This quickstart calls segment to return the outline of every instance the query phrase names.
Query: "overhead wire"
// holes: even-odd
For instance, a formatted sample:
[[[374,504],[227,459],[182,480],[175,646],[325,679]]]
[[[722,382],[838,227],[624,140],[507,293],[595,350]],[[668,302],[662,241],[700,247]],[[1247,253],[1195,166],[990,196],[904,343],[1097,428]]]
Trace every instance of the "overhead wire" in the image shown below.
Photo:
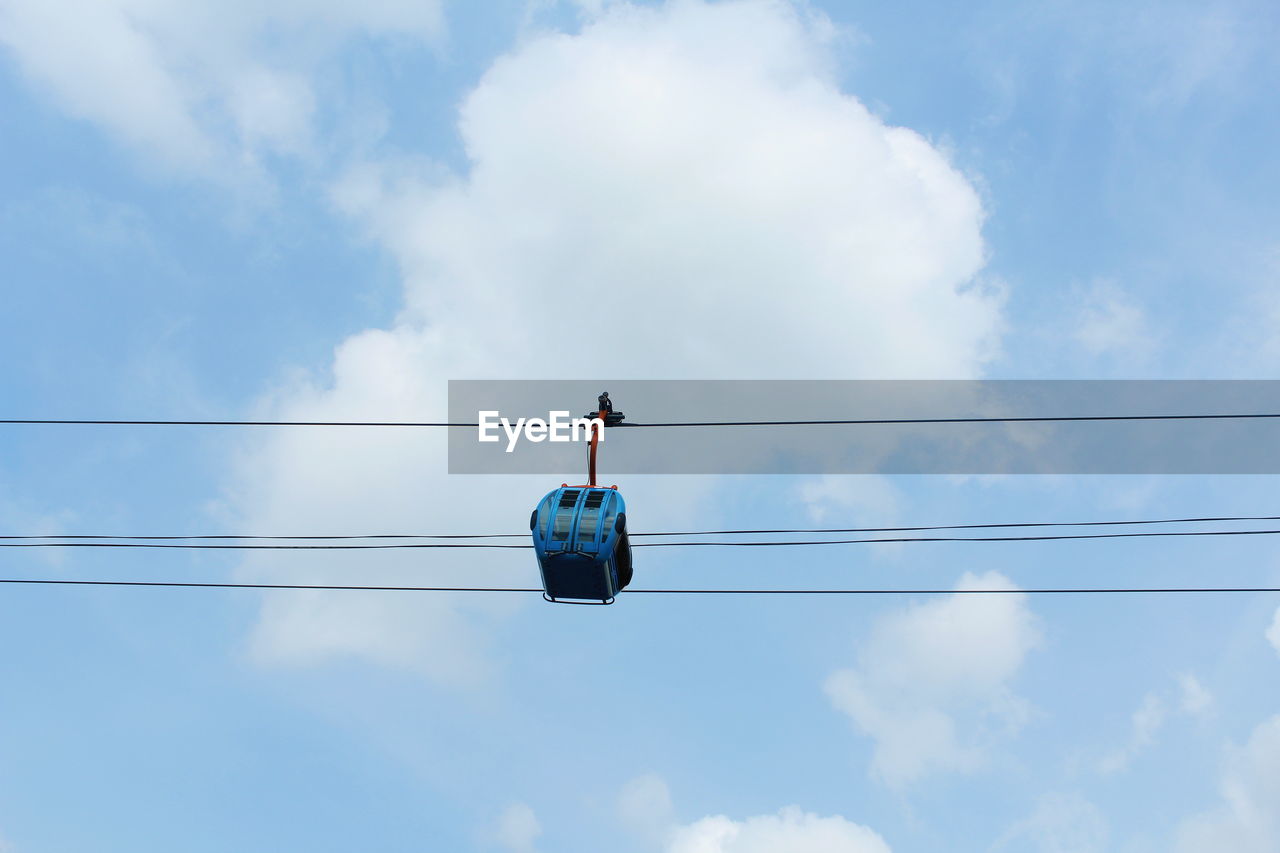
[[[201,537],[185,536],[113,537],[117,539],[178,540],[182,542],[157,541],[98,542],[82,540],[108,538],[77,535],[74,541],[0,541],[0,547],[85,547],[240,550],[353,550],[421,548],[475,548],[530,550],[530,545],[449,542],[339,545],[325,544],[279,545],[245,544],[189,544],[192,539],[361,539],[422,538],[404,534],[334,537],[308,536],[266,537],[219,534]],[[1009,594],[1280,593],[1280,587],[1139,587],[1065,588],[997,589],[844,588],[836,589],[633,589],[626,592],[640,594],[735,595],[868,595]],[[637,543],[632,547],[691,547],[696,546],[763,547],[924,542],[994,542],[1186,536],[1271,535],[1280,533],[1280,529],[1258,530],[1211,530],[965,537],[883,537],[841,540],[688,542]],[[315,584],[97,580],[53,578],[0,578],[0,584],[284,590],[541,593],[541,588],[513,587],[456,587],[409,585]],[[1021,522],[878,528],[741,529],[730,531],[689,531],[659,535],[684,535],[806,532],[810,533],[923,531],[956,529],[1128,525],[1278,520],[1276,516],[1203,516],[1178,518],[1075,522]],[[434,538],[522,537],[527,534],[433,534]],[[5,540],[58,539],[71,540],[73,536],[41,536],[2,536]]]
[[[1069,422],[1222,420],[1280,419],[1280,413],[1180,413],[1176,414],[1138,414],[1116,415],[949,417],[774,420],[694,421],[638,423],[624,421],[606,427],[610,429],[621,428],[756,426],[864,425]],[[164,426],[238,426],[261,427],[289,426],[308,427],[388,427],[477,428],[481,425],[473,422],[369,421],[297,421],[217,420],[8,418],[0,420],[0,425],[123,425]]]
[[[1280,516],[1220,516],[1216,517],[1192,517],[1156,519],[1050,522],[964,523],[960,524],[886,527],[815,528],[736,529],[708,531],[689,531],[658,533],[630,533],[632,537],[647,536],[677,536],[806,533],[861,533],[906,532],[977,529],[1119,526],[1229,522],[1280,521]]]
[[[1128,526],[1203,523],[1279,521],[1280,516],[1214,516],[1153,519],[1049,522],[968,523],[945,525],[882,527],[726,529],[701,531],[629,532],[630,538],[723,535],[871,533],[984,529],[1043,528],[1106,526]],[[527,533],[489,533],[485,534],[386,534],[302,535],[196,534],[170,535],[109,535],[73,534],[0,535],[0,541],[29,540],[80,540],[183,541],[208,540],[333,541],[427,539],[498,539],[527,538]]]
[[[620,595],[647,594],[690,595],[940,595],[1061,594],[1201,594],[1224,593],[1280,593],[1280,587],[1172,587],[1100,588],[1096,587],[1068,588],[927,589],[923,588],[846,588],[824,589],[707,588],[631,589],[623,591]],[[223,582],[184,582],[62,579],[1,578],[0,584],[223,589],[353,591],[430,592],[543,593],[542,588],[524,587],[452,587],[389,585],[249,583]]]
[[[239,420],[171,420],[149,419],[0,419],[0,425],[133,425],[156,426],[246,426],[261,427],[284,426],[337,427],[465,427],[478,428],[478,423],[426,422],[377,421],[261,421]]]
[[[261,536],[220,534],[201,536],[0,536],[0,548],[60,547],[252,550],[369,550],[441,548],[532,549],[531,545],[482,542],[421,542],[385,544],[189,544],[194,540],[291,540],[474,539],[521,538],[527,534],[384,534],[329,536]],[[693,421],[615,424],[627,428],[688,427],[887,425],[1279,419],[1280,413],[1191,413],[1171,414],[775,420],[769,421]],[[843,588],[837,589],[633,589],[625,594],[716,595],[1148,594],[1277,593],[1280,587],[1097,587],[1091,588],[908,589]],[[1257,530],[1208,530],[966,537],[956,536],[896,537],[785,541],[694,541],[637,543],[632,547],[778,547],[925,542],[1014,542],[1169,537],[1275,535],[1280,529]],[[920,532],[944,530],[1143,525],[1280,520],[1280,516],[1222,516],[1118,521],[993,523],[899,527],[746,529],[632,534],[637,537],[726,535]],[[508,587],[470,587],[97,580],[54,578],[0,578],[0,584],[282,590],[542,593],[542,588]],[[289,427],[391,427],[478,428],[478,423],[399,421],[288,421],[113,419],[0,419],[0,425],[88,425]]]
[[[784,547],[935,542],[1005,542],[1087,540],[1133,538],[1273,535],[1280,534],[1280,529],[1251,530],[1144,531],[1115,533],[1059,534],[1025,536],[937,537],[883,537],[848,539],[775,541],[695,541],[634,543],[633,548],[705,547]],[[57,547],[80,548],[127,548],[205,550],[386,550],[409,549],[484,549],[529,550],[534,546],[526,544],[416,542],[388,544],[200,544],[160,542],[111,542],[65,541],[15,542],[0,542],[0,548],[40,548]]]
[[[1271,419],[1280,418],[1280,413],[1214,413],[1204,414],[1191,413],[1187,414],[1157,414],[1054,416],[1006,416],[972,417],[837,419],[778,420],[766,421],[702,421],[635,423],[622,422],[612,426],[635,428],[663,427],[756,426],[850,425],[1001,423],[1074,422],[1119,421],[1159,421],[1245,419]]]

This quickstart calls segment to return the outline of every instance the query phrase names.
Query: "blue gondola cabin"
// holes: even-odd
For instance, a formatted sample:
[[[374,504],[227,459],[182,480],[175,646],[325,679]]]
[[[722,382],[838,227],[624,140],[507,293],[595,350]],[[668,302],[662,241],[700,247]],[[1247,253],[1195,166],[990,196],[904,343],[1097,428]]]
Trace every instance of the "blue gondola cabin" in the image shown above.
[[[611,603],[619,591],[627,586],[632,576],[632,556],[626,526],[625,505],[621,495],[613,488],[563,486],[548,494],[533,512],[530,521],[535,551],[540,567],[545,595],[550,601],[575,600]]]

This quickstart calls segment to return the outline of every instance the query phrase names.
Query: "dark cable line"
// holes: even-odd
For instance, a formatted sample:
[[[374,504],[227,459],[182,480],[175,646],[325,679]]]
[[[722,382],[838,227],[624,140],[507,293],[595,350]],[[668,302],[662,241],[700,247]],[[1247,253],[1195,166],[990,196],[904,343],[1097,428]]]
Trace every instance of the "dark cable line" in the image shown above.
[[[730,529],[711,531],[689,531],[662,533],[630,533],[630,537],[721,535],[804,533],[861,533],[906,532],[973,529],[1112,526],[1126,526],[1218,522],[1263,521],[1280,521],[1280,516],[1221,516],[1217,517],[1197,517],[1131,520],[1064,522],[971,523],[944,525],[887,527],[833,528]]]
[[[902,418],[786,420],[766,421],[697,421],[693,422],[617,423],[614,427],[644,428],[649,427],[771,426],[830,425],[942,424],[987,423],[1074,422],[1119,421],[1212,420],[1237,419],[1271,419],[1280,418],[1280,413],[1210,413],[1204,414],[1094,415],[1076,416],[1002,416],[980,417]]]
[[[631,531],[630,538],[651,537],[806,533],[811,534],[905,532],[976,529],[1159,525],[1164,524],[1257,521],[1280,521],[1280,516],[1219,516],[1158,519],[1063,522],[974,523],[947,525],[889,527],[738,529],[639,533]],[[165,540],[319,540],[330,541],[355,540],[446,539],[498,539],[527,538],[527,533],[508,534],[375,534],[353,535],[250,535],[228,534],[192,535],[94,535],[82,534],[54,535],[0,535],[0,540],[136,540],[142,541]]]
[[[1153,414],[1058,416],[1013,416],[914,418],[830,419],[751,421],[700,421],[637,423],[623,422],[608,428],[747,426],[852,425],[996,423],[1123,421],[1148,421],[1278,419],[1280,413],[1206,413],[1202,414]],[[249,426],[260,427],[283,426],[333,427],[425,427],[478,428],[479,423],[447,422],[360,421],[250,421],[228,420],[74,419],[0,419],[0,425],[152,425],[169,426]]]
[[[193,420],[61,419],[0,419],[0,424],[12,425],[131,425],[178,426],[252,426],[259,427],[282,426],[339,427],[463,427],[478,428],[479,424],[475,423],[377,421],[252,421],[230,420]]]
[[[1022,594],[1127,594],[1150,593],[1253,593],[1280,592],[1280,588],[1254,587],[1184,587],[1150,588],[1030,588],[1024,589],[1010,588],[988,589],[868,589],[646,589],[624,590],[620,595],[637,594],[798,595],[899,595],[918,594],[941,595]]]
[[[436,539],[465,539],[528,538],[529,533],[515,534],[381,534],[324,536],[320,535],[251,535],[227,534],[205,535],[148,535],[140,536],[75,534],[71,535],[26,535],[22,536],[0,535],[0,540],[209,540],[361,540]],[[630,534],[635,535],[664,535],[660,534]]]
[[[820,540],[772,541],[700,541],[633,543],[632,548],[698,547],[780,547],[933,542],[1011,542],[1173,537],[1271,535],[1280,534],[1280,529],[1261,530],[1151,531],[1116,533],[1063,534],[1024,536],[945,537],[896,537]],[[180,544],[143,542],[0,542],[0,548],[78,547],[83,548],[136,548],[202,550],[383,550],[406,549],[486,549],[531,550],[534,546],[527,544],[463,543],[415,543],[368,545],[344,545],[314,544],[292,545],[265,544],[243,545]]]
[[[1141,588],[1071,588],[921,589],[647,589],[624,590],[621,594],[770,595],[943,595],[1026,594],[1086,594],[1199,593],[1278,593],[1280,587],[1181,587]],[[0,578],[0,584],[140,587],[352,591],[543,593],[542,588],[484,587],[448,587],[259,583],[131,581],[107,580]]]
[[[1066,534],[1023,536],[945,537],[896,537],[826,540],[780,541],[733,541],[711,542],[705,541],[658,543],[636,543],[631,547],[703,547],[708,546],[745,547],[794,546],[893,543],[942,542],[1010,542],[1172,537],[1266,535],[1280,534],[1280,529],[1260,530],[1176,531],[1153,531],[1118,533]]]
[[[143,587],[242,589],[310,590],[355,591],[359,590],[382,591],[445,592],[542,592],[542,588],[396,586],[262,583],[138,581],[61,579],[0,578],[0,584]]]
[[[0,548],[31,548],[54,547],[81,548],[123,548],[209,550],[382,550],[405,549],[509,549],[528,550],[534,547],[528,544],[521,545],[488,543],[409,543],[376,545],[370,544],[349,544],[343,545],[321,544],[300,544],[294,545],[272,544],[204,544],[137,542],[101,542],[70,541],[66,542],[0,542]]]

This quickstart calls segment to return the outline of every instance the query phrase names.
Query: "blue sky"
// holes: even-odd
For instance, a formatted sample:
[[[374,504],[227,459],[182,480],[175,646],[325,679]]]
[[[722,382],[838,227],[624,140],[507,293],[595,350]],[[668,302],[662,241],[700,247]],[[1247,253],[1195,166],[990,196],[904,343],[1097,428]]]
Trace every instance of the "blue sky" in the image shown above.
[[[442,415],[448,378],[1272,378],[1280,367],[1276,10],[1267,2],[1010,4],[406,2],[249,4],[99,0],[68,6],[0,0],[0,393],[9,417],[432,419]],[[551,608],[535,600],[6,586],[0,607],[0,851],[396,850],[878,853],[939,850],[1076,853],[1280,849],[1280,602],[1264,597],[969,597],[751,600],[632,596],[611,608]],[[0,445],[0,528],[14,534],[520,530],[546,478],[447,477],[440,435],[9,426]],[[1276,513],[1269,477],[782,478],[631,477],[622,482],[634,529],[830,523],[835,526]],[[1280,561],[1267,537],[1007,545],[923,545],[805,554],[643,555],[643,586],[860,582],[925,586],[1278,584]],[[528,555],[435,557],[6,552],[5,575],[77,578],[534,582]]]

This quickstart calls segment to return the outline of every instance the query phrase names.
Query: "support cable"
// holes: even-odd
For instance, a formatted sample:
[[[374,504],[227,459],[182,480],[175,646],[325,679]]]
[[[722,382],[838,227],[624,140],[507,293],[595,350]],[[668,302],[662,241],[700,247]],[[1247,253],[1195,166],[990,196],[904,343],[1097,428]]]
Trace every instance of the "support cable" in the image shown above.
[[[783,589],[644,589],[624,590],[620,595],[647,594],[688,595],[945,595],[1056,594],[1202,594],[1225,593],[1280,593],[1280,587],[1206,587],[1118,588],[1057,588],[933,589],[900,588],[896,589]],[[141,581],[12,578],[0,578],[0,584],[221,589],[353,591],[543,593],[542,588],[512,587],[455,587],[262,583]]]

